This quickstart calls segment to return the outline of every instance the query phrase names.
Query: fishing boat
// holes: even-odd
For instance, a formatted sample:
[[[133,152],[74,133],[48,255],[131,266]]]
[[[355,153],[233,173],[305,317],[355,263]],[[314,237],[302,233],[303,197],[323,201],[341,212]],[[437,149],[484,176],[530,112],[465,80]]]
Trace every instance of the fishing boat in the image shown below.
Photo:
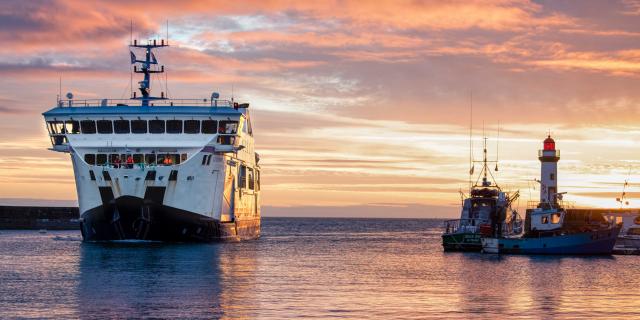
[[[521,236],[503,236],[482,238],[482,251],[486,253],[515,254],[563,254],[596,255],[611,254],[622,225],[609,222],[601,213],[588,211],[566,210],[562,200],[563,193],[557,193],[557,163],[560,158],[560,151],[555,149],[555,141],[549,136],[544,142],[544,148],[539,151],[539,158],[541,162],[540,201],[535,208],[528,209],[526,213],[524,232]]]
[[[468,198],[461,191],[462,207],[460,219],[448,220],[444,222],[444,231],[442,235],[442,244],[445,251],[482,251],[481,236],[496,236],[506,234],[516,234],[521,232],[521,220],[516,210],[512,210],[512,204],[519,196],[519,192],[510,193],[503,191],[495,181],[488,164],[491,162],[496,162],[496,170],[497,172],[497,161],[487,161],[487,155],[486,138],[484,138],[482,168],[475,182],[470,188]],[[474,172],[473,165],[470,174]]]
[[[613,254],[619,254],[632,255],[630,254],[639,255],[640,253],[640,216],[638,216],[633,220],[633,224],[627,227],[625,226],[618,236],[616,243],[613,250]]]
[[[170,97],[163,91],[152,96],[151,76],[165,71],[156,58],[154,51],[168,46],[164,39],[143,41],[131,40],[130,53],[133,73],[142,74],[143,78],[139,83],[139,92],[133,91],[130,99],[78,100],[69,92],[64,100],[60,95],[56,106],[43,114],[52,145],[51,150],[68,154],[73,166],[80,213],[80,230],[85,241],[139,240],[190,242],[254,239],[260,236],[260,175],[259,156],[254,150],[254,139],[248,104],[220,98],[220,94],[214,91],[209,98],[181,99]]]

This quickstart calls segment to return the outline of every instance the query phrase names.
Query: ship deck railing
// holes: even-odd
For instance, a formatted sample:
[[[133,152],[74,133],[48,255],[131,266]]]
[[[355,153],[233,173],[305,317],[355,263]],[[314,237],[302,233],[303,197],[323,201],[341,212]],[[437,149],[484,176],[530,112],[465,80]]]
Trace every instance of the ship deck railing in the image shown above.
[[[452,219],[444,221],[444,225],[443,225],[445,233],[451,233],[468,232],[475,233],[479,231],[479,224],[483,221],[480,219]]]
[[[549,208],[554,207],[566,209],[571,209],[575,208],[576,204],[575,201],[569,201],[561,200],[556,202],[558,203],[554,205],[553,205],[549,203],[542,203],[538,201],[528,201],[527,204],[527,209],[535,209],[540,207],[540,205],[545,206],[545,204]]]
[[[147,100],[149,105],[155,107],[175,107],[179,106],[198,107],[234,107],[236,103],[230,100],[218,99],[167,99],[151,99]],[[130,106],[139,107],[142,103],[142,99],[69,99],[65,100],[58,100],[57,107],[115,107]]]

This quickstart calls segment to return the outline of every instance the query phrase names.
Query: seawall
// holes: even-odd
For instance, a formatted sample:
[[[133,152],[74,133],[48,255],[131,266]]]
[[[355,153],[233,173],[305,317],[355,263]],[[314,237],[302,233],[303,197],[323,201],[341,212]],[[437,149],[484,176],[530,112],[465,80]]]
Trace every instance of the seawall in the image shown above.
[[[69,230],[79,229],[79,209],[76,207],[50,207],[28,206],[0,206],[0,229],[28,229]]]

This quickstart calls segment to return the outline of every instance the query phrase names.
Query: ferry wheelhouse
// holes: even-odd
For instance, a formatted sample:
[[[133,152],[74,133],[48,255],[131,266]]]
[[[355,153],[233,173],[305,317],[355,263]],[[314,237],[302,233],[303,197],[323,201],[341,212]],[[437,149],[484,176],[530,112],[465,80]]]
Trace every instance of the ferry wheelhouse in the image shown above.
[[[57,106],[43,114],[52,144],[52,150],[69,154],[73,165],[80,213],[80,225],[83,238],[87,241],[134,239],[169,241],[198,241],[256,239],[260,234],[260,175],[259,156],[254,150],[254,140],[248,104],[220,99],[218,92],[205,99],[170,99],[163,93],[158,97],[151,96],[151,74],[164,72],[164,66],[159,66],[152,50],[167,46],[164,41],[154,40],[144,44],[131,43],[131,61],[135,72],[145,76],[139,83],[140,97],[134,92],[128,100],[74,100],[72,94],[67,94],[67,100],[59,99]],[[144,59],[137,59],[135,51],[144,53]]]

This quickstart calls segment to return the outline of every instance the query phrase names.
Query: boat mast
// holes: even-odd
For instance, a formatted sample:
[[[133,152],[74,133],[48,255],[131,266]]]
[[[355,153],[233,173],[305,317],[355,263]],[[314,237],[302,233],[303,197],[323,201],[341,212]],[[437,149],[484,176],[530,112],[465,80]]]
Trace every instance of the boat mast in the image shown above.
[[[152,50],[156,48],[168,47],[168,40],[166,44],[164,38],[158,42],[155,38],[154,40],[148,40],[146,44],[139,44],[137,40],[133,40],[133,44],[129,44],[131,48],[139,48],[144,49],[145,56],[145,60],[138,60],[133,51],[130,51],[131,57],[131,64],[134,65],[134,73],[141,73],[144,75],[144,79],[138,82],[140,86],[139,89],[142,96],[138,98],[135,91],[131,99],[141,100],[141,106],[149,106],[149,100],[158,100],[167,99],[163,91],[160,97],[155,96],[151,96],[151,74],[156,73],[164,73],[164,64],[158,68],[158,62]],[[152,68],[152,64],[157,67]]]

